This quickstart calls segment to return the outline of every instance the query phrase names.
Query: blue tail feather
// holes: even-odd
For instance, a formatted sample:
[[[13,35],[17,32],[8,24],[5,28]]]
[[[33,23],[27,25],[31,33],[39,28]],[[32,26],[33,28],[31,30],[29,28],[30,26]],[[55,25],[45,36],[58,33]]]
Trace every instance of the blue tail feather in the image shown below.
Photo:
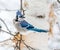
[[[48,30],[39,29],[35,28],[28,28],[26,29],[38,32],[48,32]]]

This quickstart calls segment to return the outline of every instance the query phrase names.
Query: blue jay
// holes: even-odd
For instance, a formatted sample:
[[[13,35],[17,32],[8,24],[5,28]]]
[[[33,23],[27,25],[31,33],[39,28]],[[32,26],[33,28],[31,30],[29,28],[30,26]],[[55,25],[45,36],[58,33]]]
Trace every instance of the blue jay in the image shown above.
[[[45,30],[36,28],[25,20],[24,21],[25,16],[24,18],[20,11],[17,11],[16,16],[16,21],[20,23],[19,24],[21,28],[25,28],[25,29],[37,32],[48,32],[48,30]],[[20,18],[19,20],[17,19]]]

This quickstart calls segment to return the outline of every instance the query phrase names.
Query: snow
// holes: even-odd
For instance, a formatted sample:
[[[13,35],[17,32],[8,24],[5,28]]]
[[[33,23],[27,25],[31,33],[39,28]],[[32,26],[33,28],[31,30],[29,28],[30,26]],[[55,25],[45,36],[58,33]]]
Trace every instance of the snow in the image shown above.
[[[47,41],[48,43],[48,34],[46,33],[31,33],[31,32],[25,36],[27,36],[27,39],[26,40],[28,45],[30,45],[35,48],[43,50],[45,50],[43,49],[48,50],[47,46],[48,47]],[[2,18],[4,20],[8,27],[11,32],[12,30],[13,35],[15,31],[16,32],[17,31],[13,24],[13,22],[12,22],[15,17],[15,12],[7,12],[3,11],[0,13],[1,17],[0,18]],[[48,30],[48,26],[47,28],[48,24],[46,20],[44,22],[43,20],[45,19],[40,19],[33,17],[29,16],[28,18],[27,14],[25,17],[26,17],[25,21],[26,20],[30,23],[39,28],[40,28]],[[1,31],[0,36],[0,41],[6,40],[7,39],[11,37],[13,37],[8,34],[4,33],[3,32],[3,35]],[[0,25],[4,26],[3,29],[7,31],[3,23]],[[33,42],[28,42],[28,41],[32,41]],[[3,47],[2,49],[4,50]],[[31,38],[32,36],[32,40]],[[9,49],[11,49],[10,47]],[[13,14],[12,15],[12,13],[13,13]],[[4,14],[4,15],[3,16],[3,14]],[[33,19],[32,20],[32,18],[33,18]],[[35,20],[36,20],[36,21],[35,22]],[[34,21],[34,22],[33,23],[33,21]],[[40,25],[40,26],[39,27],[39,25]],[[45,27],[45,25],[46,25],[46,26]],[[25,35],[25,32],[24,33]],[[37,41],[36,42],[36,40],[37,40]],[[31,44],[29,44],[29,43],[30,43]],[[35,47],[35,45],[36,45],[36,46]],[[44,46],[44,49],[43,48]],[[0,47],[0,49],[1,49],[1,48]],[[12,50],[13,50],[13,49],[12,48]]]
[[[40,0],[36,1],[38,0],[30,0],[32,1],[28,0],[29,5],[27,11],[25,12],[25,16],[26,18],[24,19],[33,25],[38,28],[40,28],[48,30],[49,29],[49,25],[47,21],[48,20],[38,18],[35,16],[40,15],[44,15],[46,13],[47,14],[48,13],[47,9],[48,9],[47,5],[48,6],[46,2],[48,0],[44,1],[46,0],[41,0],[41,3]],[[42,50],[49,50],[48,47],[48,33],[30,33],[32,32],[28,33],[29,34],[25,35],[27,38],[25,40],[27,44],[35,48]],[[2,18],[4,20],[7,25],[9,29],[12,33],[12,34],[16,34],[14,33],[17,32],[17,31],[12,21],[13,21],[14,18],[15,20],[16,12],[17,11],[3,11],[1,10],[0,13],[0,18]],[[16,0],[0,0],[0,9],[7,9],[14,10],[20,9],[20,8],[19,5],[20,7],[19,0],[18,1]],[[0,35],[0,41],[1,41],[11,38],[12,36],[8,34],[1,32]],[[13,50],[13,48],[11,47],[0,47],[0,50]],[[2,22],[0,20],[0,22],[3,27],[2,29],[8,31]],[[26,34],[25,31],[24,34]],[[43,2],[43,3],[42,4],[42,2]],[[38,5],[37,6],[37,4],[38,4]],[[44,4],[45,4],[45,5],[44,6]],[[42,10],[43,10],[43,11],[42,12]]]
[[[15,10],[21,8],[18,6],[20,6],[19,2],[20,4],[19,0],[0,0],[0,9],[6,9]]]

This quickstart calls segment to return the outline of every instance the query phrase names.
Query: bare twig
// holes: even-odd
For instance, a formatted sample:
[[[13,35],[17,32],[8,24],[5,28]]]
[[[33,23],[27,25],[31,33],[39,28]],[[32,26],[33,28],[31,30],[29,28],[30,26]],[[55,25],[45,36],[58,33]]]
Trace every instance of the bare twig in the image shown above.
[[[10,38],[8,39],[7,39],[3,41],[0,42],[1,43],[11,40],[11,38]]]
[[[20,40],[18,38],[17,41],[15,49],[18,50],[21,50],[21,43],[22,43],[26,46],[28,50],[38,50],[32,47],[27,45],[22,38],[22,35],[20,34],[19,33],[20,37],[19,36]],[[18,49],[16,49],[16,48],[17,48]]]
[[[11,33],[11,32],[7,26],[3,19],[0,18],[0,19],[4,24],[8,31]]]
[[[30,47],[32,46],[28,46],[23,40],[24,45],[30,50],[35,50],[37,49]]]

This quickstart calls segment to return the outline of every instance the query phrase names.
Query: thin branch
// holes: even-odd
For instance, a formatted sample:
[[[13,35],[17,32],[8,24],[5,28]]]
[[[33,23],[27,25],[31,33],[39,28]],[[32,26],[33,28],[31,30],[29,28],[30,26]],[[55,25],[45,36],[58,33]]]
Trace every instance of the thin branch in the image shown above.
[[[30,49],[34,50],[38,50],[34,48],[33,49],[30,45],[29,47],[23,40],[24,45],[30,50]]]
[[[3,41],[0,42],[0,46],[10,45],[8,44],[10,43],[6,43],[12,39],[10,38],[8,39],[7,39]]]
[[[10,35],[15,36],[9,32],[6,31],[1,29],[0,31],[10,34]]]
[[[7,39],[3,41],[0,42],[1,43],[11,40],[11,38],[10,38],[8,39]]]
[[[3,19],[0,18],[0,19],[4,24],[8,31],[11,33],[11,32],[6,24]]]

